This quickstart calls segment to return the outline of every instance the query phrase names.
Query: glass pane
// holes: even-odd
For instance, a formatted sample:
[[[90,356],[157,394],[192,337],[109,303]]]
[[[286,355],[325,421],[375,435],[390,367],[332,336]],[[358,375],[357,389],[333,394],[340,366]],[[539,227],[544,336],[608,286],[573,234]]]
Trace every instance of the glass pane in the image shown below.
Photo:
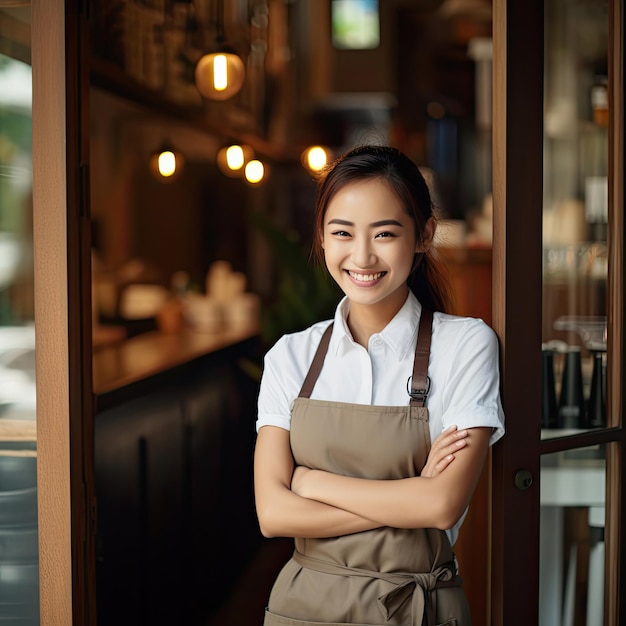
[[[603,623],[604,597],[604,538],[606,477],[605,446],[599,446],[577,449],[543,456],[541,465],[540,516],[540,611],[539,626],[559,626],[580,625],[595,626]]]
[[[545,4],[545,108],[544,133],[543,271],[543,322],[542,326],[544,391],[542,430],[544,438],[607,425],[605,395],[607,284],[608,142],[608,0],[548,0]]]
[[[39,625],[39,580],[36,463],[35,374],[35,344],[33,290],[32,201],[32,155],[31,146],[32,124],[30,48],[30,9],[26,7],[0,8],[0,623],[28,625]]]

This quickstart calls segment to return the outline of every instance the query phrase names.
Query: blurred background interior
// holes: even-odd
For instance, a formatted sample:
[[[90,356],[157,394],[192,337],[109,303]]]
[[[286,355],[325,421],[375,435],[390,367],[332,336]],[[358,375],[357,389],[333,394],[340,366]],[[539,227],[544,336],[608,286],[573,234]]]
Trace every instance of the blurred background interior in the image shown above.
[[[344,151],[362,143],[392,144],[417,162],[431,187],[440,226],[436,244],[456,292],[455,313],[491,319],[492,203],[492,10],[490,0],[94,0],[89,3],[88,61],[89,89],[84,98],[90,157],[86,181],[91,219],[91,309],[98,530],[97,551],[99,624],[256,624],[275,572],[290,550],[285,542],[260,538],[254,517],[251,480],[255,401],[262,354],[279,336],[331,315],[339,296],[331,281],[309,261],[315,182],[320,168]],[[572,348],[581,356],[580,414],[549,405],[541,419],[546,432],[555,428],[581,429],[605,424],[602,381],[593,419],[583,403],[606,366],[608,39],[607,3],[588,0],[546,1],[544,188],[544,351],[559,394],[562,369]],[[0,498],[20,492],[22,517],[6,520],[0,509],[0,572],[18,582],[6,598],[0,586],[0,610],[37,624],[37,584],[35,483],[22,484],[36,459],[32,215],[30,8],[26,2],[0,9],[0,436],[8,467],[0,469]],[[457,547],[460,564],[475,568],[465,581],[476,624],[486,623],[487,483],[484,479]],[[547,625],[560,610],[586,611],[571,594],[565,604],[545,602]],[[24,551],[9,551],[20,536]]]

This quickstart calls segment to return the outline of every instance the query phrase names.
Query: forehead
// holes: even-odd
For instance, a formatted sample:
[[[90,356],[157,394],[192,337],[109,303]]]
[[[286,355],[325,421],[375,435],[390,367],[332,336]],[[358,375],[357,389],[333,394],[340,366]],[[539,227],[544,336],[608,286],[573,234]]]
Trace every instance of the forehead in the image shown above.
[[[326,212],[326,221],[341,212],[349,212],[356,215],[374,213],[401,213],[410,219],[409,215],[401,200],[395,192],[383,179],[373,178],[349,182],[336,192],[329,201]]]

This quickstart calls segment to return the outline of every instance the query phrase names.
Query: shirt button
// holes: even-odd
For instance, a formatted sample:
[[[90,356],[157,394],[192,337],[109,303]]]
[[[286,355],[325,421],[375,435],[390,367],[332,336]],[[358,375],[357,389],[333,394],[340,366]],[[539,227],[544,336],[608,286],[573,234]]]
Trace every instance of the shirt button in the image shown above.
[[[374,338],[373,345],[376,347],[380,347],[382,344],[383,343],[381,339],[380,338],[376,338],[375,340]]]

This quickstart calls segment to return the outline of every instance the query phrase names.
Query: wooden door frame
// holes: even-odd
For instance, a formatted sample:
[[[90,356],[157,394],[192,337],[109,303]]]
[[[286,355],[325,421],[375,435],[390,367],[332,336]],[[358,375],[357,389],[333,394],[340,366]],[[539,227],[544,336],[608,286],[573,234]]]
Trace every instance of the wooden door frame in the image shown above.
[[[530,425],[529,416],[541,415],[541,377],[530,374],[541,370],[541,237],[543,127],[543,45],[535,45],[543,40],[543,1],[494,0],[493,31],[494,112],[493,123],[493,190],[494,212],[493,269],[493,326],[501,341],[502,388],[507,434],[494,448],[492,470],[492,624],[511,626],[536,623],[538,613],[539,537],[539,458],[540,420],[534,419]],[[521,470],[530,471],[534,482],[524,491],[514,488],[515,474]],[[524,569],[525,589],[522,594],[515,581],[505,573],[513,567]]]
[[[68,626],[73,623],[88,626],[95,624],[95,507],[93,493],[93,415],[91,385],[90,250],[88,208],[88,190],[85,165],[88,161],[88,115],[84,90],[88,84],[88,55],[81,54],[85,39],[87,3],[80,0],[55,1],[33,0],[31,7],[31,29],[33,80],[33,229],[35,286],[37,401],[37,442],[40,596],[40,622],[42,626]]]
[[[70,461],[68,308],[67,263],[66,132],[65,85],[65,26],[64,3],[34,0],[31,6],[31,32],[33,96],[32,102],[33,202],[33,221],[37,402],[37,450],[40,592],[40,623],[44,626],[59,626],[72,624],[72,574],[71,499],[69,475]]]
[[[88,14],[89,4],[88,0],[65,0],[65,61],[67,197],[67,246],[68,318],[70,425],[70,486],[72,497],[72,582],[74,623],[89,626],[96,624],[96,569],[95,565],[96,503],[94,473],[94,405],[92,368],[91,265],[91,236],[89,166],[90,132],[89,97],[90,75],[90,58]]]
[[[623,0],[609,0],[609,40],[612,44],[609,51],[609,75],[612,79],[609,85],[609,165],[610,171],[609,200],[609,227],[608,340],[612,346],[620,346],[608,354],[607,409],[609,426],[618,430],[616,442],[607,447],[607,495],[605,542],[607,554],[617,555],[617,559],[605,559],[605,625],[626,623],[626,575],[626,558],[623,539],[626,535],[626,517],[623,512],[626,501],[626,482],[623,478],[626,467],[626,433],[623,426],[623,392],[626,382],[623,360],[626,348],[624,331],[624,239],[626,235],[624,219],[624,187],[623,174],[626,161],[624,138],[624,25],[625,13]]]

